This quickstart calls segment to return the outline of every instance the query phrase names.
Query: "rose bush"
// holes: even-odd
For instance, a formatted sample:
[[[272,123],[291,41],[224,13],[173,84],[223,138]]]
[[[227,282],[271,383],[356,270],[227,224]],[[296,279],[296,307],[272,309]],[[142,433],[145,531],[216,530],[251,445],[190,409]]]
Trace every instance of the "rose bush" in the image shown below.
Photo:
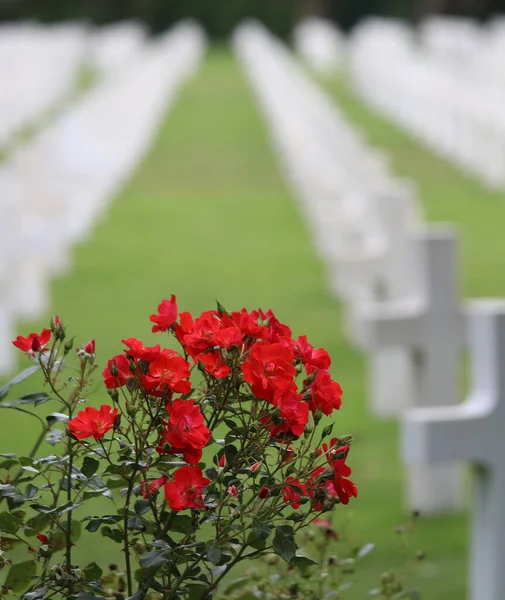
[[[324,426],[323,415],[331,415],[341,407],[342,390],[329,374],[331,359],[325,350],[312,348],[305,335],[294,339],[290,328],[280,322],[270,310],[227,312],[221,305],[194,318],[189,312],[179,312],[174,295],[150,317],[153,332],[166,333],[181,347],[180,352],[159,345],[147,346],[136,338],[123,339],[124,352],[109,360],[102,376],[111,401],[96,408],[86,404],[96,366],[94,340],[77,349],[75,368],[70,364],[74,340],[68,338],[64,324],[55,316],[49,329],[16,339],[13,343],[35,363],[0,390],[0,406],[31,413],[43,426],[29,456],[4,455],[0,463],[0,567],[7,570],[2,590],[28,600],[62,597],[84,600],[107,596],[117,598],[210,599],[222,579],[239,562],[274,553],[294,568],[305,569],[313,560],[298,553],[296,534],[324,513],[358,495],[347,462],[351,436],[331,437],[333,424]],[[109,572],[95,563],[76,566],[72,551],[79,537],[100,535],[117,543],[118,553],[109,562],[116,563]],[[5,401],[15,385],[40,371],[47,390]],[[119,508],[98,516],[86,515],[87,500],[100,496],[114,498]],[[60,409],[41,419],[37,409],[51,399],[59,402]],[[50,454],[43,452],[45,440],[54,447]]]

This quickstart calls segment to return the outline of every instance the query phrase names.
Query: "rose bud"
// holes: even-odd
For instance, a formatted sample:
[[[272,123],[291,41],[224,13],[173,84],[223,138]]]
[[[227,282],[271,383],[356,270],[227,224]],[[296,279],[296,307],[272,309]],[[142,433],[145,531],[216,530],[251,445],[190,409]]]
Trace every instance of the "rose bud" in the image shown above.
[[[260,499],[264,499],[269,495],[270,491],[267,486],[263,486],[260,491],[259,490],[258,496]]]

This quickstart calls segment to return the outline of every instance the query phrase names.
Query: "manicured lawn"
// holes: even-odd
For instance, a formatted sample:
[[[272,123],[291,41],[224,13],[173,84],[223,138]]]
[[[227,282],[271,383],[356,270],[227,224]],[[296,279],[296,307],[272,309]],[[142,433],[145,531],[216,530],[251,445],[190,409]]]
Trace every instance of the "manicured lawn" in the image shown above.
[[[268,141],[267,132],[240,71],[227,52],[213,50],[199,75],[183,92],[150,155],[85,245],[75,250],[73,271],[54,285],[53,311],[64,319],[80,343],[95,336],[101,364],[122,349],[120,339],[131,335],[150,341],[148,317],[162,298],[176,292],[181,307],[195,312],[211,307],[217,297],[228,308],[255,307],[274,308],[280,319],[293,325],[296,333],[307,333],[314,344],[326,347],[334,359],[333,372],[345,390],[345,402],[334,431],[354,434],[355,442],[350,461],[360,492],[359,500],[337,511],[335,523],[346,523],[352,542],[359,545],[373,541],[378,549],[363,561],[362,582],[348,593],[349,600],[362,600],[381,572],[403,566],[403,554],[393,529],[406,518],[402,505],[402,468],[397,452],[397,425],[373,420],[366,410],[365,360],[349,346],[341,327],[342,311],[326,289],[323,265],[318,261],[303,221],[288,193]],[[339,84],[331,90],[342,99],[345,107],[369,132],[373,142],[388,144],[396,156],[395,167],[418,180],[432,220],[463,220],[465,289],[475,294],[501,293],[497,273],[503,272],[504,257],[499,255],[499,216],[503,207],[494,196],[487,194],[385,124],[359,107]],[[413,551],[422,547],[428,554],[427,574],[439,573],[421,583],[427,599],[462,600],[465,583],[466,531],[463,517],[423,519]],[[3,411],[0,451],[26,450],[29,421]],[[96,534],[80,551],[96,560],[111,558],[103,538]],[[97,391],[96,402],[108,397]],[[25,332],[41,323],[21,327]]]

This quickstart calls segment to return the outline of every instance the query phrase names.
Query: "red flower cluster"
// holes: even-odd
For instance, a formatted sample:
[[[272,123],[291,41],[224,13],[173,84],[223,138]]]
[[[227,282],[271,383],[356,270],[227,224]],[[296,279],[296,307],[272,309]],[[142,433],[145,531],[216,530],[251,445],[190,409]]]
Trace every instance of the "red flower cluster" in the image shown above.
[[[272,311],[242,311],[228,313],[223,310],[207,311],[195,318],[188,312],[179,313],[176,297],[159,304],[158,313],[150,316],[153,332],[172,332],[182,346],[182,354],[159,345],[146,346],[136,338],[124,339],[125,352],[109,360],[102,376],[109,391],[126,386],[125,394],[145,398],[149,405],[157,406],[155,445],[163,465],[163,455],[176,455],[187,463],[170,477],[161,472],[159,477],[141,483],[140,494],[147,499],[163,488],[170,510],[204,509],[203,489],[209,484],[198,465],[213,435],[205,418],[214,415],[208,422],[217,423],[229,400],[236,403],[252,399],[254,407],[248,415],[260,425],[263,443],[277,449],[282,464],[296,459],[298,453],[289,445],[317,424],[323,415],[330,415],[341,406],[342,390],[329,374],[330,358],[326,350],[314,348],[304,335],[295,340],[289,327],[279,322]],[[288,476],[281,489],[285,501],[297,510],[303,502],[311,502],[315,510],[322,510],[330,498],[346,505],[358,492],[349,478],[351,471],[345,462],[349,448],[334,439],[315,453],[323,459],[326,454],[327,465],[305,472],[305,482]],[[68,423],[69,429],[78,440],[93,436],[98,441],[117,424],[118,410],[105,405],[99,410],[88,407]],[[202,389],[194,388],[190,380],[193,369],[201,371],[206,382]],[[262,483],[255,491],[261,500],[271,497],[271,489]],[[34,351],[35,334],[18,342],[29,351]],[[221,469],[229,469],[227,458],[221,451],[214,461]],[[263,464],[252,457],[246,463],[254,474]],[[44,331],[35,343],[36,348],[43,348],[49,339]],[[236,497],[239,492],[235,484],[227,487],[229,496]],[[94,341],[84,347],[87,353],[95,353]],[[210,391],[217,390],[218,403]],[[128,416],[136,408],[128,407]],[[280,450],[278,442],[286,444]],[[119,394],[110,392],[117,399]]]

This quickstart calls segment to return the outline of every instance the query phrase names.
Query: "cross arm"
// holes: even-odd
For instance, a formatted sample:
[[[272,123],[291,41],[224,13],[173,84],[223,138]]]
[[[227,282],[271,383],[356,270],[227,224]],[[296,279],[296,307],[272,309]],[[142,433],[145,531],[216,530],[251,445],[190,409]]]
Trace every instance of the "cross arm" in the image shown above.
[[[424,306],[422,302],[417,300],[406,300],[393,302],[359,304],[350,314],[350,327],[353,337],[360,346],[370,350],[383,347],[413,346],[415,340],[423,339]]]
[[[489,453],[487,452],[486,435],[488,427],[488,421],[491,417],[492,410],[485,402],[470,401],[463,404],[455,406],[411,409],[403,419],[401,435],[402,455],[407,463],[414,464],[418,463],[425,464],[444,462],[479,462],[489,460]]]

